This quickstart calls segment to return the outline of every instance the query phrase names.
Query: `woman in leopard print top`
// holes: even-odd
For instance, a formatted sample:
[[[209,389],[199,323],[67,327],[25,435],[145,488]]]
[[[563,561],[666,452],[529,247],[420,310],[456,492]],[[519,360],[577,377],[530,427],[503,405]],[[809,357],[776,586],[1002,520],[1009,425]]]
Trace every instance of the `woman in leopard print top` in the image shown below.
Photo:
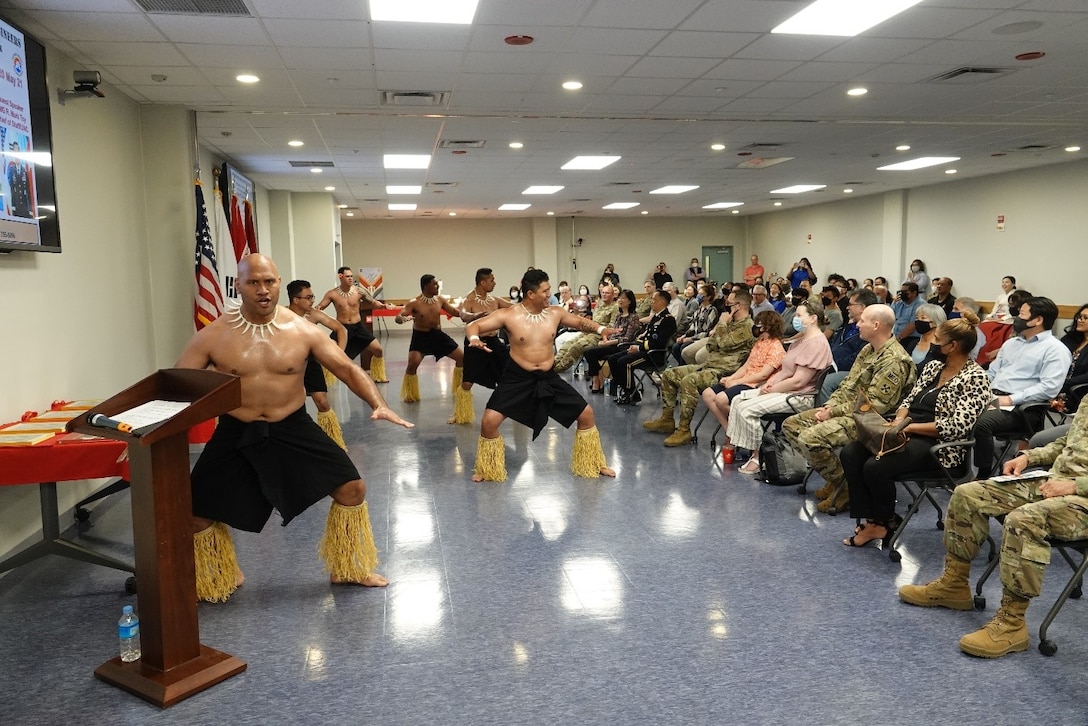
[[[840,455],[850,491],[851,516],[868,519],[843,543],[849,546],[862,546],[871,541],[889,536],[896,525],[895,504],[895,481],[902,473],[935,469],[936,464],[949,469],[968,465],[965,449],[957,447],[940,450],[935,463],[930,449],[934,444],[967,439],[977,419],[993,399],[986,371],[968,357],[977,340],[978,317],[966,311],[961,318],[949,320],[938,328],[931,347],[932,353],[944,359],[932,360],[924,366],[913,388],[897,409],[896,421],[910,416],[912,421],[904,430],[911,438],[901,452],[877,458],[862,444],[854,442],[844,447]]]

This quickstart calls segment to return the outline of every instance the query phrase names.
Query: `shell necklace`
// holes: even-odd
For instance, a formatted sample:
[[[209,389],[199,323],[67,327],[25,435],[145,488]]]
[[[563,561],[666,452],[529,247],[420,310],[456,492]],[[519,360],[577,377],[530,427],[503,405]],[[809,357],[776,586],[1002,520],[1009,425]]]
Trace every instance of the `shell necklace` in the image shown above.
[[[279,327],[276,321],[278,316],[279,306],[277,306],[272,319],[265,323],[254,323],[246,319],[241,311],[240,305],[229,305],[225,312],[230,316],[228,320],[232,325],[233,330],[241,328],[242,335],[249,333],[253,338],[266,339],[272,336]]]
[[[544,322],[548,317],[548,312],[549,308],[545,307],[539,313],[532,313],[521,303],[518,304],[523,309],[526,319],[529,323],[536,324]]]
[[[494,299],[489,293],[485,293],[482,298],[478,293],[474,291],[474,296],[475,300],[485,305],[489,305]]]
[[[428,297],[424,295],[421,295],[420,298],[427,303],[432,304],[438,304],[437,297]]]

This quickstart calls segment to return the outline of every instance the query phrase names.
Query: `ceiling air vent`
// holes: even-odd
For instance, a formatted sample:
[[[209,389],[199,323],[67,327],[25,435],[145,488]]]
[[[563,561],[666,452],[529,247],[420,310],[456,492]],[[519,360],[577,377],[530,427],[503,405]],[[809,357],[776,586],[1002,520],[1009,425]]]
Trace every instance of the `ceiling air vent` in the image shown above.
[[[969,84],[985,82],[997,77],[1007,75],[1014,72],[1014,68],[964,66],[938,75],[928,79],[928,82],[945,82],[959,84]]]
[[[445,92],[415,91],[398,91],[386,90],[381,92],[380,104],[384,106],[438,107],[447,104],[449,94]]]
[[[758,151],[782,148],[785,144],[779,142],[755,142],[744,147],[740,150]]]
[[[425,186],[429,187],[450,188],[458,186],[459,182],[426,182]]]
[[[453,149],[480,149],[484,147],[487,141],[482,140],[465,140],[443,139],[438,142],[438,148]]]
[[[251,14],[242,0],[136,0],[136,4],[149,13],[200,15],[233,16],[250,16]]]
[[[306,168],[315,167],[330,168],[334,167],[334,163],[331,161],[315,161],[293,160],[289,160],[290,166],[294,168]]]

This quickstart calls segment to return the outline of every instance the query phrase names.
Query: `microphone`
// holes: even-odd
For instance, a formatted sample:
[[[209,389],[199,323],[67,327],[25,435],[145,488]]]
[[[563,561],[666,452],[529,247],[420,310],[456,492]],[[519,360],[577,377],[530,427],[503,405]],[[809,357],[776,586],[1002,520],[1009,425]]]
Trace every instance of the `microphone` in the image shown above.
[[[89,423],[95,426],[117,430],[126,433],[132,433],[134,428],[130,425],[107,417],[101,414],[96,414],[89,419]]]

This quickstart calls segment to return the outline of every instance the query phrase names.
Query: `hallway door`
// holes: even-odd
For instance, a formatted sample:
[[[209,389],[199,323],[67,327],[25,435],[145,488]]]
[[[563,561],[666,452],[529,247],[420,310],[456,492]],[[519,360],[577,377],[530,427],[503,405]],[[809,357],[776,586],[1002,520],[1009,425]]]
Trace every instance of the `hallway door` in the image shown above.
[[[703,265],[707,275],[707,279],[716,281],[719,285],[725,281],[733,281],[733,246],[702,246],[702,253]]]

